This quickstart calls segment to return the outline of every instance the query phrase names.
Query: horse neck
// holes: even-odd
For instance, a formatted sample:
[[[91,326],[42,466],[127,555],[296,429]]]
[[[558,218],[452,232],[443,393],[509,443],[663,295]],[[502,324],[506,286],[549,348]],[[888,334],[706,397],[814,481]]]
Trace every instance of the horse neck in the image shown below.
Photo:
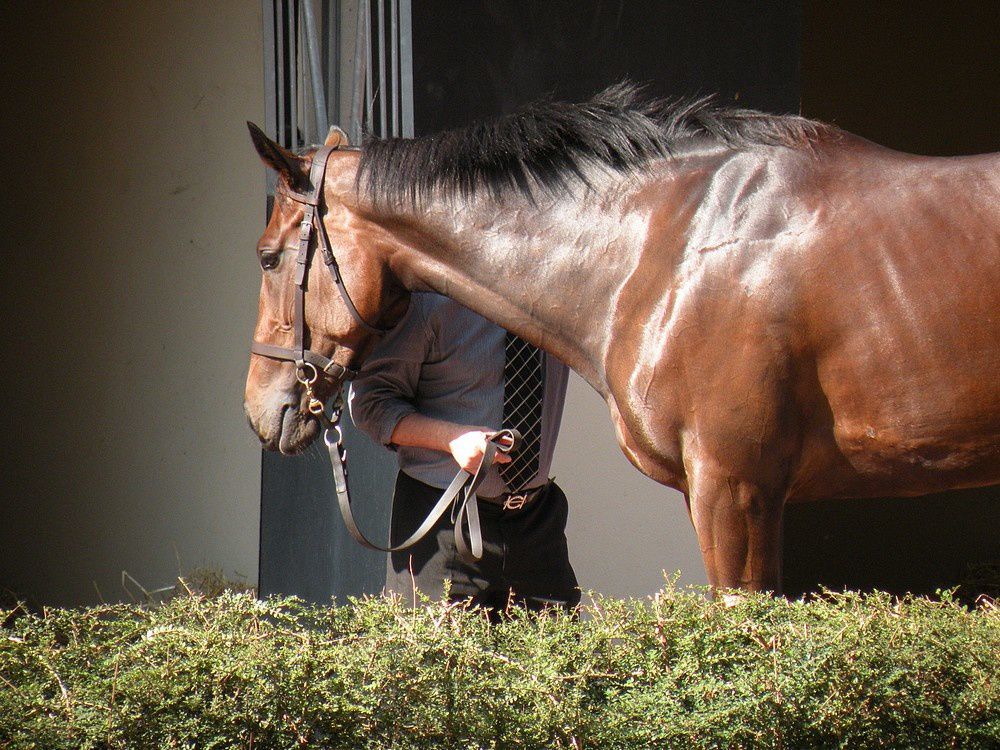
[[[603,395],[607,393],[604,364],[616,298],[640,252],[647,225],[645,217],[629,207],[630,188],[624,177],[608,184],[535,205],[524,199],[510,198],[500,202],[478,197],[463,203],[435,201],[419,210],[392,217],[393,233],[399,241],[389,259],[390,267],[407,289],[438,291],[555,355],[580,374]]]

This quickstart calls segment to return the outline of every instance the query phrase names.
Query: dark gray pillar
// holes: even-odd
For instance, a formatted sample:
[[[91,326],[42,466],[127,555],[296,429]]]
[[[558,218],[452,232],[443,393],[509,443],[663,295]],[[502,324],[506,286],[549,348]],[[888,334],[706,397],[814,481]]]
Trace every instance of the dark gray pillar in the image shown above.
[[[338,511],[326,449],[319,440],[303,455],[291,458],[268,452],[262,453],[259,595],[286,594],[320,602],[379,592],[384,582],[384,555],[361,548],[348,536]],[[341,87],[353,85],[358,49],[368,49],[367,35],[385,36],[385,23],[370,29],[371,18],[385,18],[386,12],[357,15],[357,6],[347,6],[334,0],[262,0],[264,25],[265,130],[289,149],[302,147],[306,138],[323,138],[323,121],[340,122]],[[395,457],[358,432],[345,416],[343,431],[348,453],[349,479],[356,517],[365,532],[377,543],[387,542],[390,500],[396,469]],[[413,111],[407,86],[410,67],[408,25],[404,24],[405,55],[393,48],[393,60],[403,67],[403,90],[392,92],[393,104],[407,115]],[[322,111],[299,112],[297,90],[316,92],[321,83],[321,92],[305,98],[306,106],[321,107]],[[298,41],[305,41],[307,71],[299,69]],[[358,30],[357,37],[344,45],[344,25]],[[393,3],[394,12],[409,12],[409,0]],[[269,176],[269,192],[273,191],[273,176]],[[412,121],[404,120],[403,126],[412,128]],[[369,70],[367,61],[360,74]],[[383,111],[388,103],[379,101]]]
[[[294,594],[310,601],[325,602],[334,597],[342,603],[346,597],[378,592],[383,585],[385,570],[384,555],[360,547],[347,533],[337,507],[328,456],[321,440],[317,441],[305,454],[293,458],[263,451],[261,498],[261,519],[259,589],[261,597],[273,594]],[[388,535],[389,502],[396,465],[395,456],[357,432],[345,417],[345,442],[347,446],[351,494],[358,523],[374,542],[386,542]]]

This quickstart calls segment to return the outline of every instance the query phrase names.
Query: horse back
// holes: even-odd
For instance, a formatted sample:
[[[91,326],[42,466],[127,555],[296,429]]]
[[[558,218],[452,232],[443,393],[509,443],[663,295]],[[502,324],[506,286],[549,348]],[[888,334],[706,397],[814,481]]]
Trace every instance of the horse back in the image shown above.
[[[627,455],[650,476],[682,488],[691,462],[711,461],[727,472],[772,487],[785,486],[787,499],[914,494],[1000,482],[1000,240],[1000,156],[937,159],[906,156],[846,135],[842,140],[806,149],[774,148],[710,158],[683,175],[670,174],[651,190],[657,202],[636,268],[621,291],[606,365],[612,404]]]

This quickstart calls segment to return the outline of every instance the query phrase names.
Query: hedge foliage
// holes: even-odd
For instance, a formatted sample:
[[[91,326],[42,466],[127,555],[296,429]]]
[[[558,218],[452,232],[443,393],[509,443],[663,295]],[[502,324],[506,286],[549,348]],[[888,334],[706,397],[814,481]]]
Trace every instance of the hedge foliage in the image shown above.
[[[0,610],[6,624],[0,634],[0,748],[352,748],[1000,748],[1000,610],[988,601],[971,611],[944,595],[938,600],[830,593],[805,603],[751,594],[731,608],[696,591],[668,588],[647,601],[594,600],[578,618],[513,613],[497,624],[461,606],[438,604],[412,610],[391,599],[365,599],[340,607],[317,607],[290,598],[261,602],[246,594],[177,597],[157,608],[120,605],[26,615]]]

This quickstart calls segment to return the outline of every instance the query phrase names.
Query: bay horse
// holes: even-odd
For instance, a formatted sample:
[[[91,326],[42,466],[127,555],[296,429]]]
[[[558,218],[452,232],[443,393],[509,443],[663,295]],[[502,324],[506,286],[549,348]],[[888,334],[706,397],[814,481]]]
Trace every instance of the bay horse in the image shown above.
[[[404,313],[411,291],[442,293],[558,356],[605,398],[623,452],[640,471],[684,494],[712,587],[779,591],[782,514],[785,503],[827,498],[900,497],[1000,483],[1000,154],[935,159],[895,152],[816,120],[719,107],[707,100],[655,101],[623,83],[583,103],[540,102],[512,115],[421,138],[372,140],[355,149],[336,128],[327,140],[328,164],[316,207],[337,275],[314,264],[305,277],[310,299],[304,310],[303,342],[337,368],[314,385],[324,399],[338,391],[344,374],[361,364],[375,340],[374,327],[392,326]],[[294,329],[297,231],[305,206],[293,197],[310,189],[311,150],[292,154],[251,125],[252,140],[263,161],[280,174],[273,212],[257,249],[263,275],[255,339],[289,348]],[[256,352],[250,362],[244,407],[265,448],[301,452],[320,430],[292,364]]]

